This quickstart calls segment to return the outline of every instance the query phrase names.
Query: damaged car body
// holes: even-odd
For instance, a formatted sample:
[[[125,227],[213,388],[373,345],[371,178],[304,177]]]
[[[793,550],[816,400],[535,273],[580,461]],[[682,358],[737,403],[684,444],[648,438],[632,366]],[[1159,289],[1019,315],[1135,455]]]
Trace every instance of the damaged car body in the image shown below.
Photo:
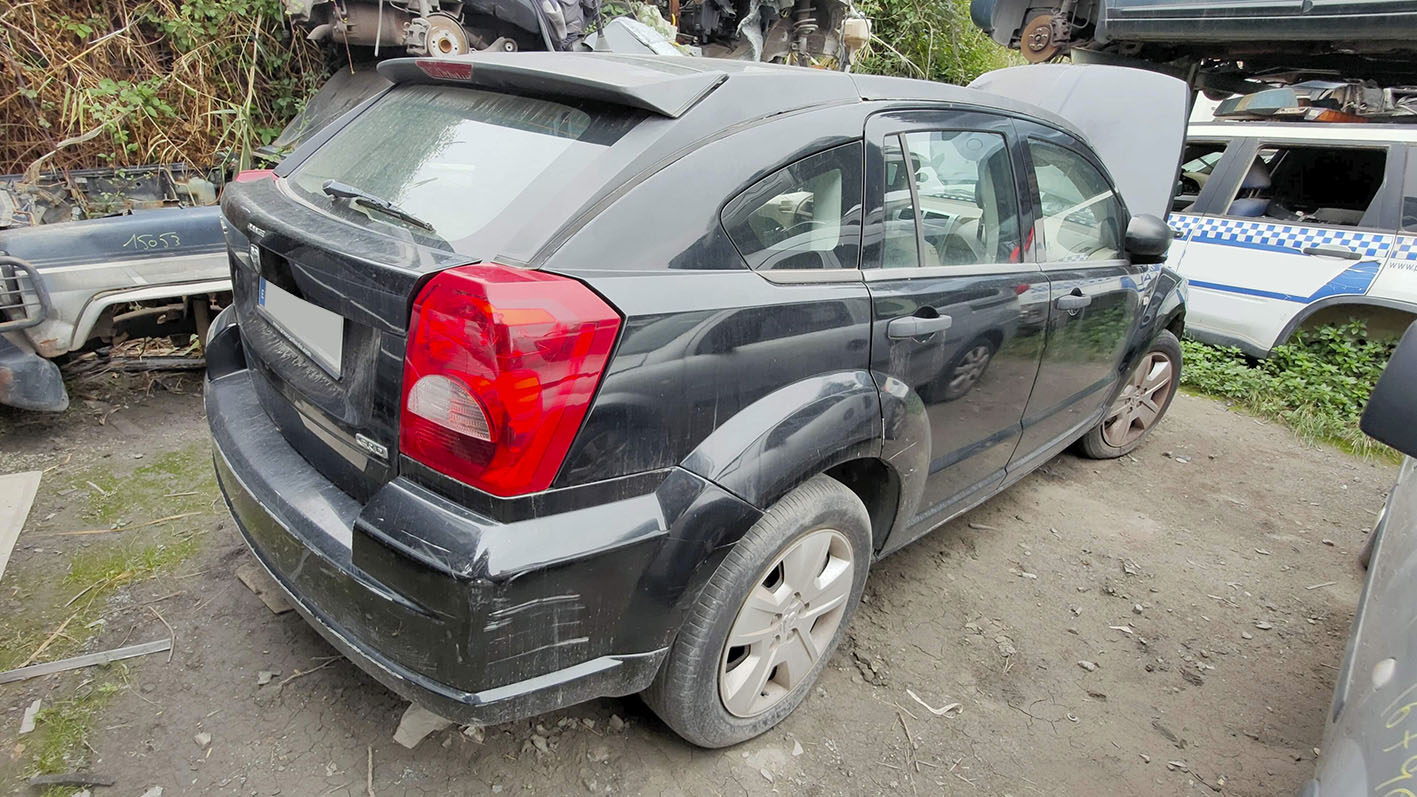
[[[203,341],[212,318],[230,302],[230,282],[217,198],[227,178],[224,167],[204,171],[180,164],[38,172],[0,177],[0,257],[10,258],[0,268],[0,404],[36,411],[64,411],[69,403],[58,362],[71,355],[133,338],[195,335]],[[336,71],[271,144],[255,152],[267,164],[276,163],[335,119],[389,87],[389,82],[371,67]],[[144,361],[155,367],[201,367],[200,359],[184,357]]]
[[[724,60],[483,52],[450,59],[398,59],[379,66],[395,86],[287,157],[273,173],[229,187],[222,200],[235,302],[212,323],[205,399],[219,484],[247,544],[315,630],[382,684],[440,715],[481,725],[509,721],[601,696],[640,694],[675,731],[696,744],[718,748],[766,732],[803,701],[846,630],[872,563],[982,502],[1076,442],[1094,457],[1122,456],[1145,440],[1178,387],[1185,286],[1161,265],[1172,235],[1161,221],[1172,177],[1132,193],[1106,176],[1139,165],[1099,155],[1086,140],[1117,118],[1069,121],[1005,95],[922,82]],[[1159,107],[1144,158],[1181,153],[1186,86],[1156,74],[1085,66],[1076,90],[1120,92]]]
[[[869,38],[869,24],[849,0],[668,0],[630,4],[630,15],[604,21],[601,0],[283,0],[287,17],[297,30],[304,30],[309,39],[341,48],[371,48],[375,58],[399,54],[445,56],[482,51],[505,52],[529,50],[563,51],[606,50],[607,37],[586,36],[598,25],[603,31],[621,25],[632,26],[637,43],[614,49],[638,53],[679,51],[686,54],[846,69],[853,54]]]
[[[0,194],[8,211],[0,228],[0,392],[0,403],[28,410],[61,411],[68,406],[68,395],[55,359],[91,346],[130,338],[200,333],[228,299],[229,286],[214,183],[206,176],[175,165],[132,169],[72,171],[65,175],[18,175],[0,182]],[[89,213],[119,215],[84,219]]]

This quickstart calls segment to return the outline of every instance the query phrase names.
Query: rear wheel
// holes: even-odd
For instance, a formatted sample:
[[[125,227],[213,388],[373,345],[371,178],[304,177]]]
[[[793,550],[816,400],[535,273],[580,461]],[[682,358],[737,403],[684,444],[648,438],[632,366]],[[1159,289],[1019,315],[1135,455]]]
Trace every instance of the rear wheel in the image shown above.
[[[1088,457],[1099,459],[1115,458],[1125,455],[1137,447],[1164,416],[1179,387],[1182,354],[1179,342],[1171,332],[1163,330],[1139,360],[1119,394],[1100,422],[1081,439],[1081,450]]]
[[[794,490],[769,509],[720,564],[692,608],[654,682],[642,697],[673,730],[694,744],[714,749],[753,738],[775,726],[802,702],[842,638],[864,587],[871,551],[869,515],[859,498],[841,483],[819,475]]]

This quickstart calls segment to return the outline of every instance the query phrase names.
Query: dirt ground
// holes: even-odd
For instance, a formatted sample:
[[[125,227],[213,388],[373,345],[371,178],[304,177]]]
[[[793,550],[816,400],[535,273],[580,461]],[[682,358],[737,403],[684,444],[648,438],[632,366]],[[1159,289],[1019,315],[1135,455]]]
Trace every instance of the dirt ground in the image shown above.
[[[274,616],[233,574],[249,557],[214,491],[199,395],[191,383],[184,393],[130,391],[83,403],[59,418],[0,411],[0,472],[46,469],[38,500],[0,587],[0,640],[13,667],[74,613],[42,659],[175,636],[175,649],[118,664],[0,686],[0,793],[22,793],[38,761],[100,773],[117,784],[96,794],[138,795],[157,785],[167,794],[322,795],[485,793],[772,794],[1292,794],[1309,776],[1362,578],[1354,560],[1394,475],[1394,468],[1307,446],[1280,427],[1232,412],[1213,400],[1181,395],[1153,439],[1133,456],[1102,464],[1064,455],[984,506],[872,568],[863,608],[813,697],[774,732],[733,749],[704,752],[682,743],[634,698],[602,700],[475,734],[440,731],[409,752],[390,738],[406,704],[334,653],[294,612]],[[37,697],[47,706],[34,733],[18,736],[22,712]],[[960,707],[938,717],[923,705]],[[101,585],[65,606],[92,579]]]

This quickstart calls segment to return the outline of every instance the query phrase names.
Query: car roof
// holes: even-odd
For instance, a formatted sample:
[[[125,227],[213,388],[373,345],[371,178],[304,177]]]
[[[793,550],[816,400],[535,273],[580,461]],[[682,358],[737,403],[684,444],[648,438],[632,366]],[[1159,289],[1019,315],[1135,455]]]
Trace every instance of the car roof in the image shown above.
[[[1417,143],[1417,125],[1393,123],[1325,123],[1321,122],[1285,123],[1250,121],[1215,121],[1188,125],[1187,139],[1219,139],[1260,138],[1268,140],[1304,140]]]
[[[505,91],[524,91],[602,101],[633,107],[671,118],[687,117],[706,96],[714,94],[714,121],[725,129],[760,117],[764,94],[772,95],[779,112],[852,102],[873,101],[971,106],[1036,119],[1085,140],[1085,136],[1065,120],[1046,110],[992,93],[937,82],[726,59],[602,53],[480,52],[439,59],[396,58],[379,64],[379,72],[394,82],[428,82],[430,69],[460,76],[433,79]],[[725,111],[739,107],[739,117]]]

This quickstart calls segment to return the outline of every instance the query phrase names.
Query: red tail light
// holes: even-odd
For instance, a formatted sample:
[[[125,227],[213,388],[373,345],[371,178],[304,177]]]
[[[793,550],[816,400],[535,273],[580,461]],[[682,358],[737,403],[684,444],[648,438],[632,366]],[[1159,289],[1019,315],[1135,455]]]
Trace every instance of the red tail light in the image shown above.
[[[255,170],[247,170],[239,172],[233,177],[232,182],[237,183],[252,182],[267,179],[273,179],[276,171],[268,169],[257,169]]]
[[[400,429],[401,453],[448,476],[498,496],[516,496],[549,488],[586,413],[619,331],[620,316],[583,284],[560,276],[497,265],[478,264],[441,271],[422,288],[413,307],[405,358]]]

